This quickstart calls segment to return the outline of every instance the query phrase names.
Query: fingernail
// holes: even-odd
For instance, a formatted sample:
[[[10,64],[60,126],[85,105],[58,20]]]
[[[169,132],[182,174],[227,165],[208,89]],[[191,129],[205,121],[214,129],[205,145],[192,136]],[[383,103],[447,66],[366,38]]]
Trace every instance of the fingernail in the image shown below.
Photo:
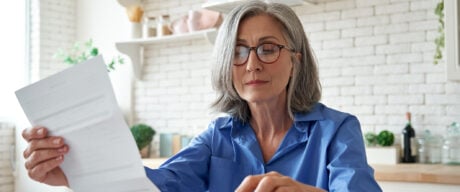
[[[55,160],[59,161],[63,159],[63,156],[62,155],[55,158],[57,159]]]
[[[62,153],[66,151],[66,148],[64,147],[61,148],[60,149],[59,147],[58,152]]]
[[[37,132],[38,135],[43,135],[44,131],[43,128],[40,128]]]
[[[59,139],[54,139],[53,142],[53,144],[57,144],[56,145],[60,144],[61,139],[57,138]]]

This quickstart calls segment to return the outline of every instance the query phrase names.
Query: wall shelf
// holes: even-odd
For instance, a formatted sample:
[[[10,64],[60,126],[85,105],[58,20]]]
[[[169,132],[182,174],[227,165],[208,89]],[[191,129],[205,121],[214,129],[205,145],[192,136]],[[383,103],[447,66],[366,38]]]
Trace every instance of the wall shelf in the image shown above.
[[[229,0],[225,1],[221,0],[209,0],[208,2],[202,5],[202,9],[203,8],[223,13],[227,13],[235,7],[245,1],[243,0]],[[327,2],[337,1],[339,0],[269,0],[269,2],[283,3],[289,6],[296,6],[308,4],[315,4]]]
[[[141,39],[133,39],[133,40],[117,42],[116,47],[120,52],[127,55],[131,60],[135,77],[140,80],[142,75],[142,70],[144,63],[143,59],[145,58],[143,54],[144,50],[144,46],[152,45],[169,42],[173,42],[189,40],[203,38],[207,39],[212,45],[217,35],[217,29],[213,28],[212,29],[208,29],[200,31],[193,32],[182,34],[164,36],[164,37],[145,38]]]

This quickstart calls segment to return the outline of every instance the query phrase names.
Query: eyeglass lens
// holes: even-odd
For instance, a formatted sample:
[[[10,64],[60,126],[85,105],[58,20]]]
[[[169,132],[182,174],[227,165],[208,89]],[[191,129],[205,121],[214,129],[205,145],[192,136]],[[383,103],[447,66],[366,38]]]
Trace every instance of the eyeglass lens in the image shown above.
[[[235,49],[234,61],[234,65],[241,65],[246,63],[249,57],[249,55],[251,50],[255,50],[258,60],[266,64],[270,64],[274,62],[278,59],[280,53],[280,49],[284,46],[268,43],[264,43],[266,44],[261,44],[256,47],[249,47],[241,45],[237,45]]]

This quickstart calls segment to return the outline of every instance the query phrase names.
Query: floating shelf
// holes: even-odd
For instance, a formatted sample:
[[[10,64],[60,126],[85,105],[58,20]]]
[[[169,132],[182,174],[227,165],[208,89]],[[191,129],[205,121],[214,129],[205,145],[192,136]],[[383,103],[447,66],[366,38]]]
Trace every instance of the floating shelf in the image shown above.
[[[209,1],[201,6],[206,9],[207,9],[224,13],[228,13],[229,12],[235,7],[245,1],[246,0],[229,0],[225,1],[221,0],[208,0]],[[266,0],[269,2],[281,3],[285,4],[289,6],[297,6],[307,4],[314,4],[328,2],[337,1],[339,0]]]
[[[142,0],[117,0],[119,4],[123,6],[124,7],[128,7],[136,5],[142,5]]]
[[[134,74],[137,79],[141,79],[142,72],[142,68],[144,64],[143,58],[144,46],[153,45],[161,43],[170,42],[189,40],[201,38],[205,38],[213,45],[215,38],[217,34],[217,29],[213,28],[214,29],[207,29],[205,30],[175,35],[171,35],[160,37],[149,38],[137,39],[126,41],[117,42],[116,47],[121,53],[125,54],[130,57],[132,63],[133,69]]]

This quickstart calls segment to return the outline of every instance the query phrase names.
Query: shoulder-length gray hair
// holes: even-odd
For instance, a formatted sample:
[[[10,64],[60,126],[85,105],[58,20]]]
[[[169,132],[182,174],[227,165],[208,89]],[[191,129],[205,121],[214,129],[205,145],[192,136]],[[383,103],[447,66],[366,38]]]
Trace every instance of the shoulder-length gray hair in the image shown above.
[[[289,114],[293,119],[295,112],[307,112],[311,110],[312,106],[320,100],[321,96],[321,87],[316,62],[302,25],[299,19],[293,10],[289,7],[285,5],[276,3],[265,3],[261,1],[248,1],[235,8],[228,14],[220,27],[216,40],[214,52],[214,57],[217,61],[213,64],[212,75],[212,84],[214,89],[217,93],[217,98],[211,106],[214,111],[227,113],[238,118],[244,122],[248,122],[251,116],[247,102],[239,96],[233,85],[232,78],[232,73],[233,59],[239,23],[243,20],[254,16],[266,14],[272,17],[281,24],[282,28],[280,29],[290,48],[294,49],[296,53],[301,53],[301,57],[300,61],[293,53],[291,59],[293,63],[293,73],[287,87],[287,108]]]

